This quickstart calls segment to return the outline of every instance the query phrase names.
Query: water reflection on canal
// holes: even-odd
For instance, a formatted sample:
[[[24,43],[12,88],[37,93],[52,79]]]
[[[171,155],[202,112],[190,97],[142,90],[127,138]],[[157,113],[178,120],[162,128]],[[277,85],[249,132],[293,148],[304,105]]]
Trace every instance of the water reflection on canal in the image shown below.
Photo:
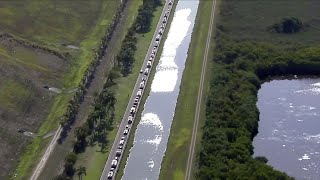
[[[260,112],[259,132],[253,141],[255,156],[265,156],[269,160],[268,164],[283,172],[298,179],[320,180],[320,174],[319,170],[320,160],[320,79],[299,79],[294,80],[275,80],[263,84],[258,94],[258,100],[257,105]]]
[[[158,179],[162,160],[165,152],[176,105],[182,75],[185,65],[189,45],[199,2],[198,0],[179,0],[176,8],[167,39],[165,41],[164,48],[160,58],[159,64],[156,68],[156,73],[151,86],[151,91],[146,101],[140,122],[135,133],[134,143],[129,155],[122,179],[127,180],[137,180],[146,179],[153,180]]]

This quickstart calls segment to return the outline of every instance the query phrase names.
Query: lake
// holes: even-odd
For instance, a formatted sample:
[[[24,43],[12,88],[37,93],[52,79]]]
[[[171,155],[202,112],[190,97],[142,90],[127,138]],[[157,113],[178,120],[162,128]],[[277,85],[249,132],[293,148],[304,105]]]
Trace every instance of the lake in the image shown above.
[[[307,79],[279,80],[274,80],[264,83],[259,91],[257,105],[259,109],[260,113],[259,132],[253,141],[254,151],[254,156],[264,156],[269,160],[268,164],[272,166],[276,169],[285,172],[289,175],[298,179],[306,179],[315,180],[320,179],[319,164],[320,166],[320,79],[305,78]]]

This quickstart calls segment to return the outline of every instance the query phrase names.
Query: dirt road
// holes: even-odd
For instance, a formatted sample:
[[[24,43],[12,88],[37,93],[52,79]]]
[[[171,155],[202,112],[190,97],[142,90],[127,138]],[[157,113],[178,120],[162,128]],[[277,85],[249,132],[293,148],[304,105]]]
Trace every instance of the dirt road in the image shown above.
[[[214,0],[212,5],[212,9],[209,27],[208,32],[204,57],[202,66],[200,83],[198,92],[196,109],[195,118],[193,128],[192,137],[190,146],[189,150],[189,154],[187,164],[185,180],[189,180],[191,177],[191,172],[193,164],[193,159],[195,146],[199,120],[201,108],[203,87],[207,62],[208,54],[210,46],[211,40],[212,29],[215,12],[216,0]]]
[[[42,171],[43,167],[44,168],[47,161],[47,160],[54,149],[55,145],[57,144],[57,140],[59,139],[61,131],[62,131],[62,127],[60,125],[55,135],[51,141],[44,154],[39,162],[30,179],[31,180],[36,180],[39,176]]]

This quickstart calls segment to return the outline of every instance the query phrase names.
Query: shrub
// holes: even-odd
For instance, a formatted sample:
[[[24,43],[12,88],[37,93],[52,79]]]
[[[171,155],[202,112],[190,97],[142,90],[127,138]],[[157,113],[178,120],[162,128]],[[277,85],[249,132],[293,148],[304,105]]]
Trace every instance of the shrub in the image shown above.
[[[255,159],[261,162],[266,164],[268,161],[268,159],[266,157],[262,156],[258,156],[256,157],[255,158]]]
[[[72,164],[76,164],[75,163],[77,160],[77,155],[75,153],[71,152],[66,156],[66,157],[65,161]]]
[[[303,24],[299,19],[292,17],[285,17],[287,18],[283,18],[280,23],[277,23],[273,25],[273,28],[276,32],[281,33],[289,34],[296,33],[302,30],[303,26]]]

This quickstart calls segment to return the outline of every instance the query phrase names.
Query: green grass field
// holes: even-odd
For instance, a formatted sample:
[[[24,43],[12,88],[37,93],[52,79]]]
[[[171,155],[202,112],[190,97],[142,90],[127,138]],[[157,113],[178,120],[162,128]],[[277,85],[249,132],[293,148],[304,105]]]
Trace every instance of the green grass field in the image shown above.
[[[23,111],[23,107],[24,103],[30,96],[34,96],[33,92],[28,90],[24,85],[11,80],[5,80],[7,81],[2,81],[0,87],[1,94],[0,95],[0,103],[5,106],[11,110],[19,109],[19,110]]]
[[[71,89],[77,86],[80,81],[87,66],[93,59],[93,49],[97,47],[119,3],[119,0],[108,1],[98,0],[73,3],[70,1],[59,1],[47,0],[43,1],[35,0],[27,0],[23,1],[6,1],[0,2],[0,32],[8,33],[20,39],[25,39],[42,46],[62,52],[69,52],[73,57],[67,62],[54,63],[60,58],[53,57],[49,54],[37,54],[35,49],[29,48],[19,47],[19,52],[15,54],[8,50],[12,49],[10,44],[1,40],[0,47],[0,64],[5,64],[9,67],[11,72],[22,70],[19,75],[23,76],[22,72],[28,75],[29,80],[34,81],[38,84],[46,83],[57,86],[65,90]],[[44,113],[44,116],[38,119],[37,126],[33,126],[38,135],[43,135],[57,128],[59,124],[59,119],[64,113],[68,102],[72,96],[72,93],[62,93],[58,95],[50,96],[50,100],[42,102],[38,110]],[[24,141],[29,143],[23,152],[19,159],[19,164],[14,172],[18,174],[18,179],[22,179],[29,174],[47,145],[49,139],[44,139],[38,137],[30,141],[24,138]],[[11,88],[22,82],[20,77],[8,76],[9,81],[4,84],[0,84],[2,89],[5,84],[6,89],[11,89],[10,93],[18,94],[17,98],[23,98],[24,94],[32,93],[35,89],[24,89],[24,92],[20,93],[23,89],[19,88]],[[8,95],[7,91],[0,91],[1,102],[1,107],[7,109],[12,105],[12,98]],[[66,48],[65,45],[73,45],[79,47],[79,51]],[[34,77],[34,72],[42,72],[39,77]],[[35,92],[41,91],[41,85],[36,85],[37,88]],[[0,73],[8,74],[2,67]],[[3,175],[8,176],[8,170],[5,174],[1,172],[0,177]],[[40,102],[38,98],[34,102]],[[23,127],[23,121],[20,125]],[[8,107],[3,107],[7,104]]]
[[[48,53],[36,51],[31,48],[27,48],[11,42],[2,39],[0,47],[2,56],[0,58],[1,67],[0,68],[0,115],[1,113],[0,123],[3,124],[0,128],[0,135],[2,139],[1,144],[1,153],[0,162],[7,162],[0,171],[0,177],[6,177],[12,169],[17,163],[20,155],[26,145],[31,139],[24,136],[17,132],[17,128],[24,128],[41,136],[48,131],[37,131],[41,123],[46,117],[55,96],[42,88],[42,85],[47,83],[54,86],[59,86],[62,81],[64,71],[65,72],[66,68],[59,69],[58,64],[68,66],[68,64],[63,62],[63,60]],[[49,61],[59,62],[52,66],[50,65]],[[11,160],[9,164],[7,159],[15,159]],[[25,163],[22,159],[19,163]],[[58,124],[51,124],[51,126],[55,126]],[[38,146],[34,146],[35,150]],[[29,160],[26,162],[33,162]],[[37,142],[38,140],[33,141]]]
[[[229,36],[237,40],[258,40],[285,43],[289,42],[292,43],[299,43],[303,42],[308,43],[317,43],[320,39],[320,20],[319,22],[320,15],[318,11],[320,7],[320,1],[314,0],[307,1],[295,0],[283,0],[279,1],[275,0],[266,1],[262,0],[242,0],[240,1],[234,0],[223,1],[221,8],[221,17],[224,19],[219,21],[218,27],[223,27],[223,31],[228,32],[228,36]],[[267,29],[275,23],[279,23],[283,17],[292,17],[290,16],[298,18],[308,26],[303,32],[292,35],[286,35],[269,32]]]
[[[207,36],[212,5],[213,1],[200,1],[198,12],[190,46],[185,69],[184,71],[174,118],[167,147],[163,161],[161,166],[160,179],[170,179],[179,180],[184,179],[185,175],[187,160],[188,160],[189,148],[191,139],[196,107],[199,84],[202,66],[202,62],[204,54]],[[196,140],[200,140],[198,136]],[[201,107],[204,107],[203,103]]]
[[[65,43],[68,44],[72,44],[78,46],[86,39],[88,34],[92,31],[92,27],[99,25],[105,26],[112,17],[115,9],[114,7],[119,2],[116,0],[106,2],[102,0],[86,1],[79,1],[75,3],[71,1],[37,0],[25,0],[23,1],[4,1],[0,2],[0,31],[8,32],[30,40],[35,41],[52,46],[60,46]],[[102,16],[104,20],[100,20]]]

